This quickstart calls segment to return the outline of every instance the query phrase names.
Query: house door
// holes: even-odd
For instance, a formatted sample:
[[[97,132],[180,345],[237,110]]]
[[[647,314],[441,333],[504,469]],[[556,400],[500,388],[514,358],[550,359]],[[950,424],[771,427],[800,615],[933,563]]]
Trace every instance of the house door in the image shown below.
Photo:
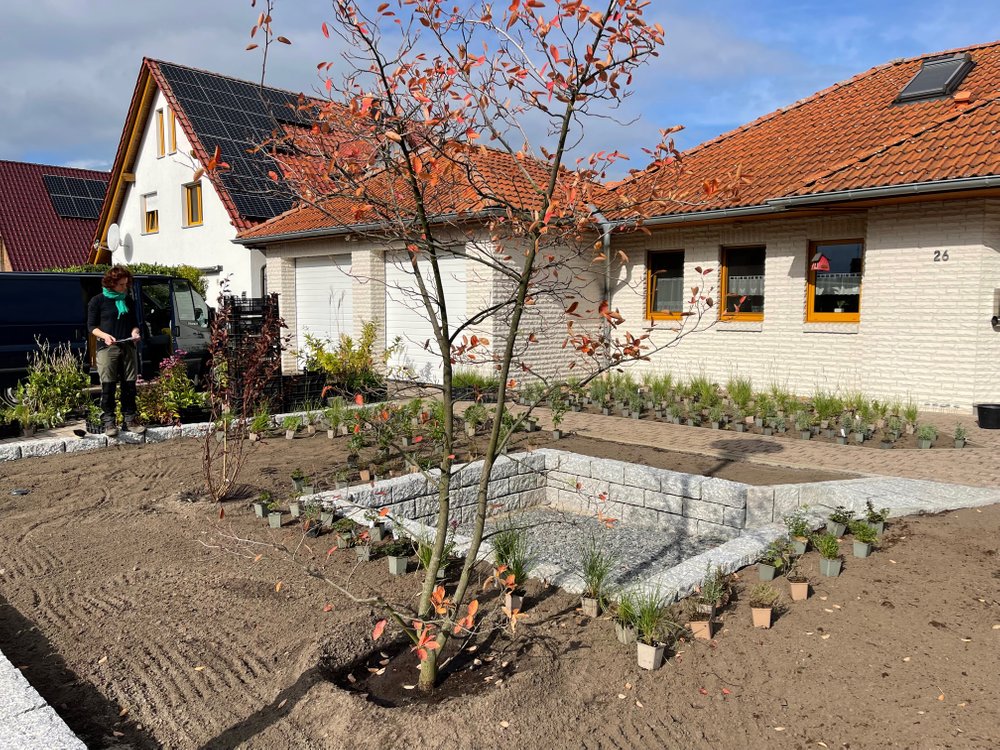
[[[433,335],[433,331],[413,276],[409,253],[386,253],[386,324],[386,344],[389,348],[399,336],[401,343],[389,361],[390,371],[394,377],[437,383],[441,381],[441,356]],[[449,320],[452,329],[467,318],[466,307],[466,262],[464,258],[450,255],[439,259]],[[422,273],[430,291],[434,290],[429,263],[422,263]]]
[[[310,258],[297,258],[295,269],[296,333],[298,351],[305,352],[305,333],[336,343],[342,334],[352,334],[352,282],[350,253]]]

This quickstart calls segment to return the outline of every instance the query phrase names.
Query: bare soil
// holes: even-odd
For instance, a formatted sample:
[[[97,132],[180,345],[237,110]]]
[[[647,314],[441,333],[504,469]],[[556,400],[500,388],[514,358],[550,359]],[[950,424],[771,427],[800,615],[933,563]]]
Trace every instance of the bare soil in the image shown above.
[[[304,540],[298,526],[268,531],[243,500],[225,503],[225,517],[200,497],[200,445],[187,440],[0,464],[0,647],[90,747],[190,748],[579,747],[583,748],[852,747],[986,748],[996,745],[995,699],[1000,671],[997,537],[1000,506],[895,521],[882,548],[869,559],[854,559],[847,540],[843,575],[821,579],[814,551],[801,561],[814,586],[810,600],[792,604],[782,579],[784,607],[770,630],[755,630],[740,596],[722,615],[722,628],[711,643],[681,641],[663,669],[646,673],[636,668],[634,650],[617,644],[611,620],[583,618],[573,597],[534,581],[516,634],[495,630],[459,659],[433,702],[394,698],[402,707],[378,706],[350,682],[384,677],[403,687],[416,682],[415,661],[391,627],[377,644],[369,636],[380,612],[348,598],[310,571],[344,582],[361,598],[377,591],[396,603],[414,602],[421,576],[390,577],[384,559],[359,564],[349,549],[327,554],[327,539]],[[248,493],[265,486],[287,498],[290,470],[297,466],[327,482],[342,459],[342,447],[319,436],[291,441],[271,439],[254,447],[244,474]],[[582,450],[586,442],[604,455],[663,466],[666,453],[575,439],[560,441],[559,448]],[[784,470],[727,463],[718,472],[748,472]],[[490,592],[481,598],[485,620],[495,617],[496,597]],[[816,472],[790,472],[773,481],[814,481]],[[752,567],[740,573],[738,593],[757,580]],[[697,466],[696,458],[679,453],[683,468]]]

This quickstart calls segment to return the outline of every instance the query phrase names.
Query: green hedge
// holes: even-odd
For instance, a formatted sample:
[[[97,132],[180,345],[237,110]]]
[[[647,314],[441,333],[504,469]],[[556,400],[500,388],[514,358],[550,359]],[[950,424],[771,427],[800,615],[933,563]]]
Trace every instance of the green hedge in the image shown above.
[[[150,263],[134,263],[128,265],[128,269],[134,274],[169,275],[188,279],[204,299],[207,291],[207,283],[198,268],[187,265],[179,265],[173,266]],[[89,273],[94,272],[103,274],[111,268],[111,264],[83,264],[65,267],[44,269],[48,271],[55,272]]]

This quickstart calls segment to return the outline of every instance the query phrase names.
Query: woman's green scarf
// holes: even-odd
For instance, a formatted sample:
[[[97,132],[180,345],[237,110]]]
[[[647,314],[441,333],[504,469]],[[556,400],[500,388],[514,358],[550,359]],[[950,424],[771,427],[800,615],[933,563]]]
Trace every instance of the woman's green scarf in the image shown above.
[[[128,312],[128,308],[125,301],[126,293],[113,291],[107,288],[103,288],[103,295],[107,298],[114,300],[117,308],[119,318],[124,314]]]

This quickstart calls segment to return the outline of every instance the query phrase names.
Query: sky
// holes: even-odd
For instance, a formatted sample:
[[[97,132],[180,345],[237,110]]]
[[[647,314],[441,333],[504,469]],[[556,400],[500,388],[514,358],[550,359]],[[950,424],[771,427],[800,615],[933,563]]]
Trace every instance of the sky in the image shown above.
[[[675,139],[681,148],[690,147],[887,61],[1000,39],[1000,1],[980,0],[953,3],[936,0],[799,1],[793,0],[704,0],[698,3],[675,0],[652,0],[645,17],[664,26],[667,42],[660,56],[636,76],[633,95],[618,113],[619,122],[596,119],[586,124],[585,152],[618,149],[634,156],[630,166],[642,166],[640,149],[655,144],[659,127],[685,126]],[[111,169],[143,56],[160,59],[249,80],[261,78],[260,51],[244,51],[260,7],[251,8],[251,0],[4,0],[0,36],[0,159],[107,170]],[[273,17],[277,32],[291,39],[292,45],[275,45],[267,69],[267,84],[308,93],[318,91],[317,63],[337,60],[336,48],[321,32],[321,23],[333,20],[329,0],[278,0]]]

